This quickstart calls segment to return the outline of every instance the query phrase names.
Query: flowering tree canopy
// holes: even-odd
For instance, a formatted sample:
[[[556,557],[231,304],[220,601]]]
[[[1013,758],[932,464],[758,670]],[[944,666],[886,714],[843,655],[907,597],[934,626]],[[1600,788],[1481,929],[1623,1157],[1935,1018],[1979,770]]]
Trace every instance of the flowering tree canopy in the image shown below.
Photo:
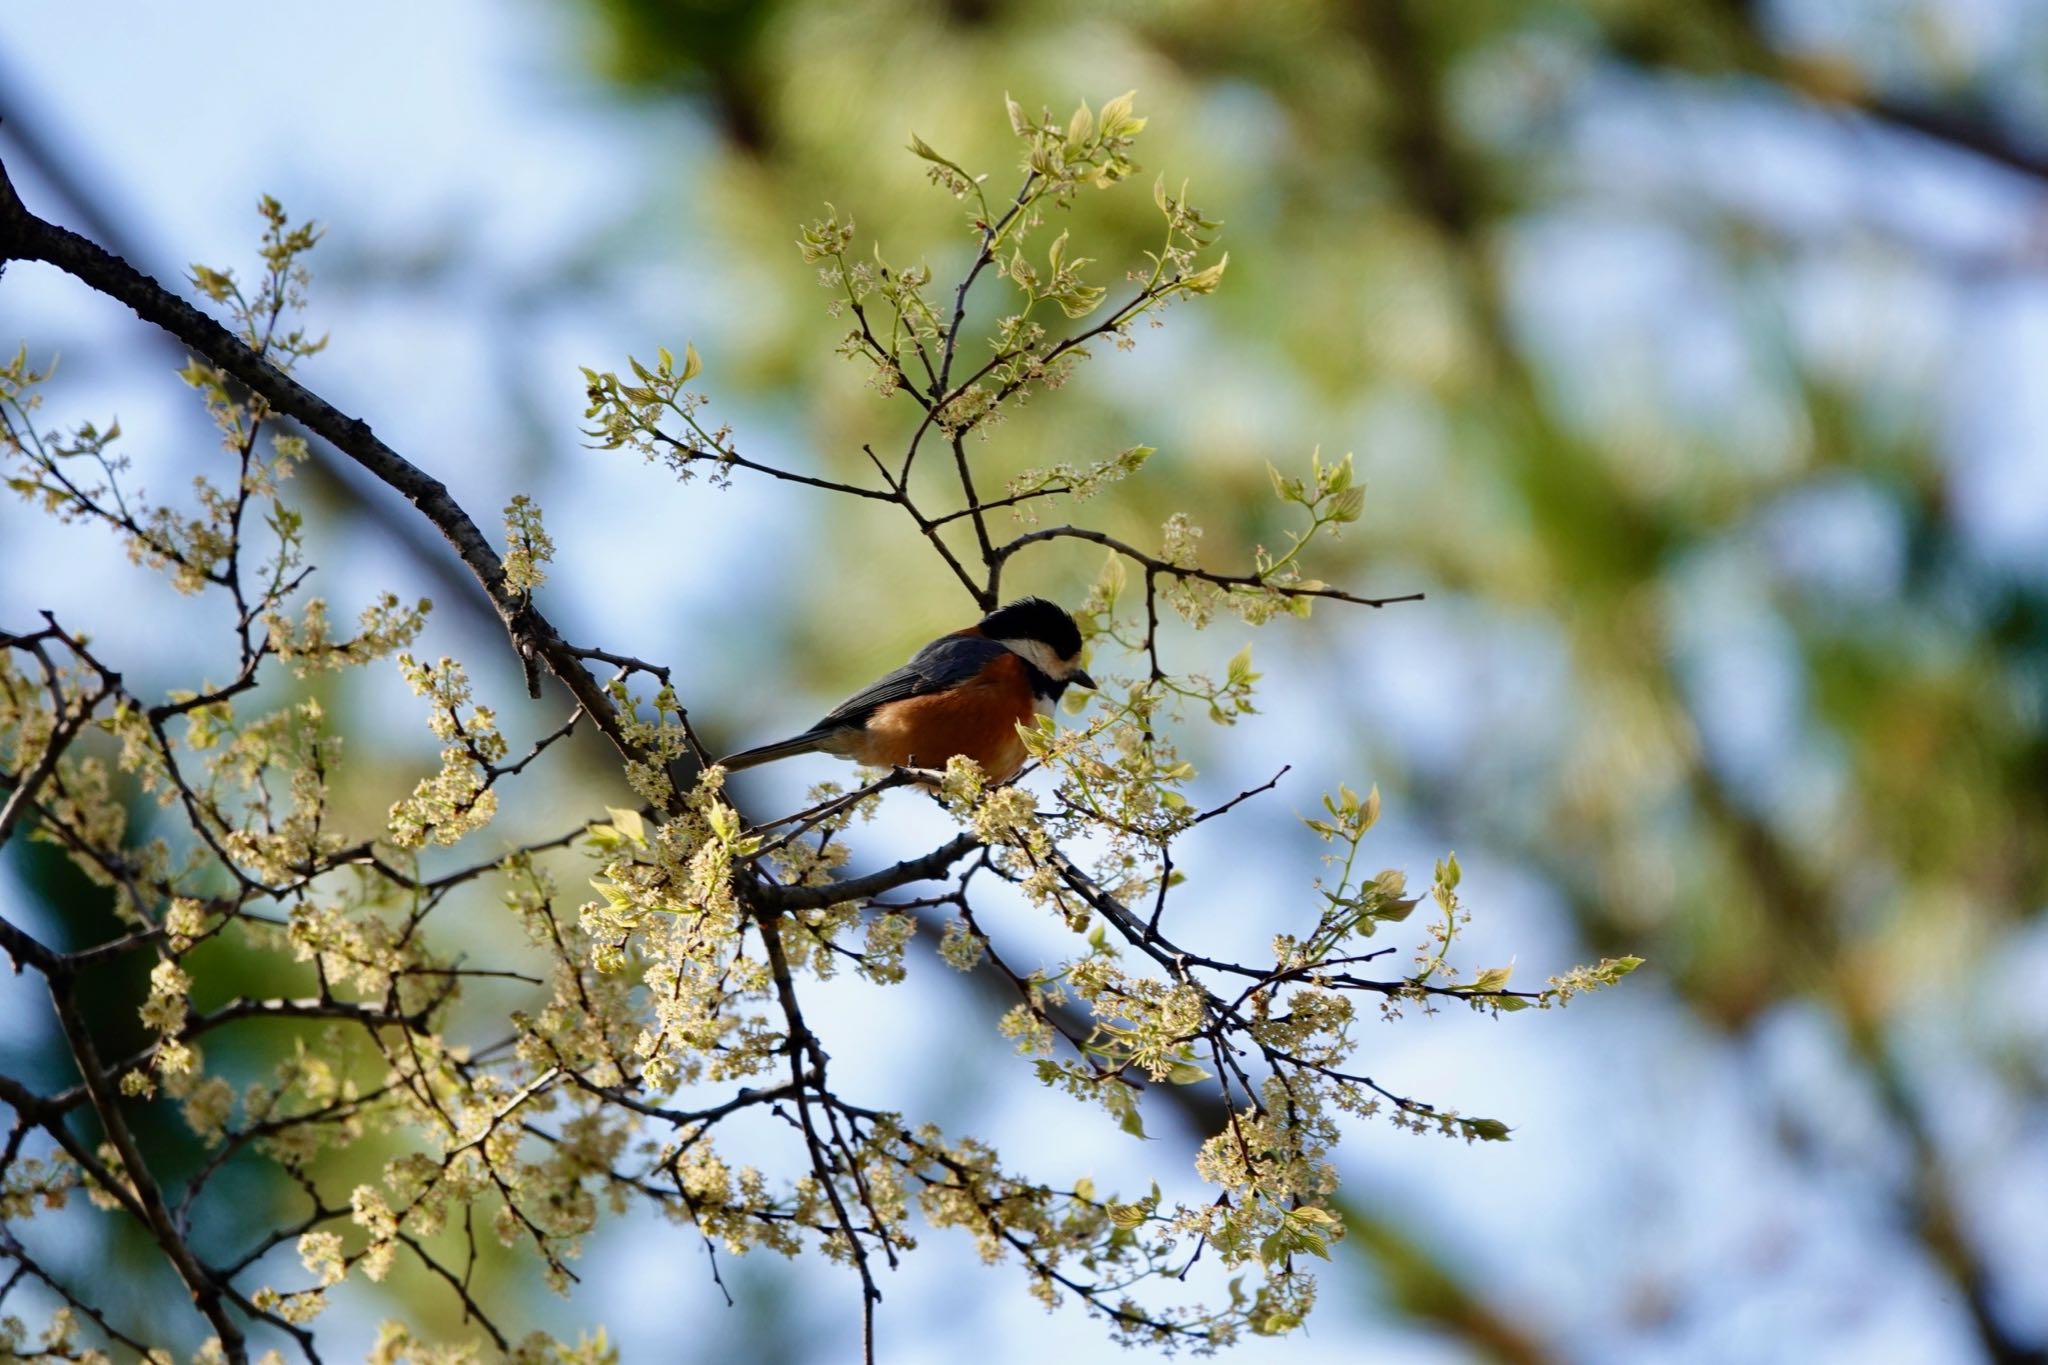
[[[823,1255],[857,1281],[868,1358],[887,1272],[926,1230],[959,1228],[1048,1305],[1075,1301],[1126,1342],[1204,1348],[1299,1326],[1315,1298],[1308,1265],[1343,1235],[1330,1156],[1348,1116],[1472,1140],[1506,1140],[1507,1124],[1441,1107],[1364,1064],[1366,1022],[1450,1003],[1492,1013],[1558,1005],[1637,966],[1614,957],[1527,988],[1457,961],[1460,864],[1446,855],[1425,879],[1371,866],[1378,791],[1337,790],[1306,823],[1330,848],[1325,867],[1270,867],[1270,953],[1238,961],[1176,927],[1189,887],[1174,857],[1280,778],[1209,807],[1192,800],[1175,730],[1250,712],[1259,679],[1249,651],[1210,661],[1197,632],[1219,616],[1316,630],[1334,613],[1389,606],[1311,577],[1318,546],[1365,514],[1349,457],[1272,471],[1272,493],[1297,521],[1289,544],[1234,565],[1206,562],[1196,519],[1175,512],[1146,545],[1089,526],[1085,505],[1144,475],[1150,447],[1031,469],[995,462],[1005,412],[1056,395],[1076,369],[1226,282],[1216,225],[1169,176],[1156,179],[1157,244],[1120,270],[1090,259],[1065,214],[1082,195],[1132,192],[1140,118],[1128,94],[1062,117],[1007,103],[1020,163],[1003,186],[913,138],[934,186],[964,209],[972,256],[944,286],[830,209],[797,239],[880,403],[914,408],[908,440],[848,479],[756,459],[716,407],[695,345],[587,375],[592,442],[665,463],[680,480],[781,479],[791,494],[885,503],[978,609],[993,608],[1021,562],[1084,554],[1101,567],[1076,614],[1104,688],[1029,732],[1026,776],[994,785],[968,761],[820,786],[792,813],[742,814],[691,717],[716,699],[682,695],[664,664],[565,639],[542,609],[556,547],[533,500],[512,497],[495,543],[432,476],[305,385],[322,340],[300,325],[318,233],[267,198],[256,269],[194,267],[189,282],[219,320],[29,208],[0,180],[0,253],[52,264],[168,332],[189,354],[181,373],[220,430],[218,468],[178,504],[144,497],[118,423],[52,419],[61,398],[27,342],[0,374],[6,481],[25,502],[228,608],[215,666],[162,692],[57,616],[0,623],[0,836],[59,848],[120,917],[118,933],[67,947],[0,917],[15,992],[43,991],[76,1077],[54,1091],[0,1075],[10,1123],[0,1161],[0,1259],[70,1304],[49,1324],[0,1326],[5,1351],[65,1359],[162,1348],[160,1320],[126,1321],[93,1286],[62,1282],[37,1253],[37,1217],[79,1198],[143,1230],[207,1324],[203,1360],[317,1350],[329,1294],[349,1277],[429,1276],[497,1350],[529,1361],[609,1359],[602,1331],[571,1344],[518,1327],[486,1261],[495,1240],[572,1293],[577,1252],[605,1215],[647,1204],[718,1254]],[[848,1093],[805,1009],[819,983],[845,974],[885,991],[919,943],[1002,992],[1017,1064],[996,1083],[1050,1086],[1114,1142],[1163,1102],[1193,1114],[1208,1136],[1192,1151],[1162,1146],[1150,1189],[1113,1189]],[[393,592],[344,607],[308,593],[307,523],[288,495],[315,438],[398,492],[455,549],[523,664],[531,700],[480,698],[462,662],[413,655],[430,603]],[[438,769],[384,795],[382,822],[355,819],[334,796],[349,726],[325,703],[327,674],[396,666],[441,748]],[[561,743],[594,729],[624,778],[569,827],[536,839],[495,835]],[[956,832],[919,855],[865,872],[860,829],[896,802],[938,803]],[[148,962],[143,1047],[110,1051],[98,982],[129,962]],[[495,961],[440,930],[442,907],[486,889],[508,925]],[[258,1166],[289,1183],[291,1211],[220,1209],[230,1174]],[[210,1066],[209,1047],[226,1031],[271,1030],[268,1073],[251,1078]],[[1024,915],[1067,934],[1059,961],[1033,962],[1006,928]],[[384,1325],[379,1360],[446,1359],[414,1323]],[[170,1173],[158,1111],[170,1105],[204,1153]],[[511,1009],[468,1007],[484,984],[518,992]],[[1190,1165],[1208,1189],[1177,1197]]]

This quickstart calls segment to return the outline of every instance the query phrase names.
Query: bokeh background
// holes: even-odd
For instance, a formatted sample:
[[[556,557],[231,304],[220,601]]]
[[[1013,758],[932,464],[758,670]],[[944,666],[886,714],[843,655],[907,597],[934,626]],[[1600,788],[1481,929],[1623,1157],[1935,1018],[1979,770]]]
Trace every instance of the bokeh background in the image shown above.
[[[1000,186],[1013,170],[1001,96],[1064,109],[1138,89],[1140,182],[1083,209],[1105,283],[1148,237],[1152,172],[1187,180],[1232,254],[1225,287],[1004,427],[980,456],[998,471],[1155,444],[1146,475],[1087,513],[1146,544],[1167,511],[1188,510],[1221,566],[1280,536],[1264,468],[1355,450],[1367,514],[1311,571],[1364,593],[1428,592],[1427,603],[1274,625],[1256,635],[1263,713],[1233,728],[1183,727],[1213,798],[1295,769],[1223,836],[1191,848],[1190,925],[1251,945],[1305,913],[1319,847],[1295,819],[1340,779],[1385,795],[1376,857],[1416,873],[1455,847],[1476,919],[1468,966],[1515,958],[1523,980],[1623,951],[1651,965],[1560,1015],[1411,1017],[1366,1033],[1367,1069],[1395,1088],[1511,1123],[1515,1141],[1475,1148],[1361,1125],[1341,1153],[1350,1226],[1306,1336],[1241,1348],[1243,1360],[2043,1360],[2048,1339],[2048,209],[2048,7],[2027,0],[1013,3],[1002,0],[532,0],[185,6],[10,4],[0,36],[0,154],[31,206],[176,281],[189,261],[248,266],[260,192],[330,226],[315,260],[312,324],[334,338],[305,377],[438,477],[487,525],[513,492],[536,496],[561,551],[546,600],[570,638],[673,662],[697,723],[730,747],[787,730],[969,609],[899,529],[774,484],[711,490],[582,446],[580,366],[696,341],[717,407],[755,457],[852,478],[900,422],[831,351],[839,329],[791,241],[826,200],[947,279],[970,249],[955,207],[902,149],[912,128]],[[630,1217],[593,1240],[573,1302],[528,1295],[514,1322],[605,1325],[628,1359],[846,1360],[856,1292],[822,1266],[726,1262],[727,1310],[689,1233]],[[1142,1148],[1070,1106],[1034,1107],[974,991],[928,960],[886,1001],[850,991],[827,1018],[835,1058],[902,1107],[1039,1147],[1005,1151],[1047,1174],[1177,1163],[1189,1136],[1165,1110]],[[141,483],[172,497],[212,443],[163,340],[55,272],[17,265],[0,282],[0,345],[62,354],[50,416],[123,420]],[[465,656],[517,728],[544,729],[448,556],[386,492],[317,468],[304,477],[324,591],[344,605],[387,585],[441,602],[425,648]],[[209,647],[103,539],[0,507],[0,624],[49,606],[92,630],[132,678],[187,682]],[[885,1360],[1095,1358],[1111,1349],[1074,1310],[1048,1316],[946,1233],[884,1285]],[[348,778],[371,819],[433,749],[390,669],[333,701],[356,718]],[[18,845],[0,853],[0,903],[60,941],[92,932],[96,909],[49,856]],[[88,1215],[68,1224],[52,1261],[150,1304],[149,1252]],[[12,1075],[65,1079],[26,979],[0,981],[0,1061]],[[433,1288],[403,1280],[336,1309],[357,1346],[396,1299],[456,1332]],[[535,829],[612,795],[594,747],[557,772]],[[1023,585],[1074,597],[1099,561],[1046,555]],[[1186,665],[1215,667],[1250,636],[1231,626],[1173,641]],[[835,773],[824,762],[749,779],[764,803]],[[866,849],[908,848],[929,818],[901,805]],[[503,934],[481,906],[447,932]]]

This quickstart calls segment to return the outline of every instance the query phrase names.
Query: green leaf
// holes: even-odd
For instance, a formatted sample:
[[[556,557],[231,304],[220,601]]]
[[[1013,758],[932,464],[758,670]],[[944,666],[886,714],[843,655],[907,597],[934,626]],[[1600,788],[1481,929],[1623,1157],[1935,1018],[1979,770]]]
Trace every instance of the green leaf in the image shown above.
[[[1112,1223],[1118,1228],[1131,1229],[1141,1226],[1147,1221],[1151,1211],[1143,1202],[1135,1203],[1113,1203],[1109,1205],[1107,1212]]]
[[[1142,1118],[1134,1100],[1128,1104],[1119,1117],[1119,1127],[1125,1133],[1142,1140],[1149,1140],[1142,1123]]]
[[[1113,136],[1125,129],[1126,125],[1132,121],[1132,112],[1136,90],[1130,90],[1106,102],[1100,112],[1100,125],[1104,136]]]
[[[1511,1130],[1501,1120],[1486,1118],[1479,1119],[1460,1119],[1461,1126],[1468,1135],[1484,1141],[1508,1141]]]
[[[1189,292],[1199,294],[1213,293],[1220,283],[1227,268],[1229,257],[1227,251],[1216,264],[1187,277],[1181,282]]]
[[[1086,316],[1097,308],[1108,291],[1098,286],[1077,286],[1054,297],[1065,316],[1070,319],[1077,319]]]
[[[1072,116],[1067,133],[1067,145],[1070,150],[1078,150],[1086,144],[1094,129],[1094,118],[1084,100]]]
[[[1595,978],[1604,984],[1613,984],[1632,972],[1643,964],[1644,959],[1636,956],[1626,956],[1621,958],[1605,959],[1594,969],[1593,974]]]
[[[687,383],[702,372],[702,362],[697,350],[692,342],[686,342],[686,346],[682,371],[678,383]]]
[[[618,831],[637,845],[644,847],[647,842],[643,817],[639,811],[632,809],[606,807],[613,825]]]
[[[1257,1335],[1274,1336],[1283,1335],[1293,1330],[1301,1325],[1302,1319],[1299,1313],[1287,1310],[1274,1310],[1254,1324],[1253,1329]]]
[[[1110,550],[1107,555],[1103,566],[1097,577],[1096,584],[1107,606],[1113,607],[1127,585],[1128,573],[1121,556],[1116,550]]]
[[[1505,990],[1513,973],[1513,964],[1482,970],[1470,984],[1469,989],[1476,992],[1487,992]]]
[[[1277,497],[1286,502],[1301,503],[1306,499],[1306,489],[1303,481],[1285,476],[1273,465],[1269,462],[1267,466],[1269,477]]]

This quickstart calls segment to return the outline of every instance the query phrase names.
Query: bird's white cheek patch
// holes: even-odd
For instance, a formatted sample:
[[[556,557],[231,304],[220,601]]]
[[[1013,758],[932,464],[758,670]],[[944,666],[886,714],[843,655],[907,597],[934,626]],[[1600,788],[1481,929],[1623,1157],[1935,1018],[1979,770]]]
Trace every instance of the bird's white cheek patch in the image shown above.
[[[998,642],[1052,678],[1059,679],[1066,677],[1070,670],[1055,654],[1050,646],[1041,641],[1029,639],[1005,639]]]

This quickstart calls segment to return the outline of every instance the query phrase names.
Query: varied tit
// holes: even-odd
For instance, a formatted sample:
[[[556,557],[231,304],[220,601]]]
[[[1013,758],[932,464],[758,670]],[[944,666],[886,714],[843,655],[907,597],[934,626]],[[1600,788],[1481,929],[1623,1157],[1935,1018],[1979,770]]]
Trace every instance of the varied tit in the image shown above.
[[[954,754],[973,758],[992,782],[1006,780],[1021,770],[1027,754],[1017,727],[1048,713],[1070,684],[1093,690],[1097,685],[1080,666],[1081,636],[1072,616],[1052,602],[1032,596],[1012,602],[984,616],[976,625],[931,641],[905,665],[845,700],[807,731],[783,741],[745,750],[719,761],[732,771],[803,753],[822,752],[876,767],[943,768]]]

